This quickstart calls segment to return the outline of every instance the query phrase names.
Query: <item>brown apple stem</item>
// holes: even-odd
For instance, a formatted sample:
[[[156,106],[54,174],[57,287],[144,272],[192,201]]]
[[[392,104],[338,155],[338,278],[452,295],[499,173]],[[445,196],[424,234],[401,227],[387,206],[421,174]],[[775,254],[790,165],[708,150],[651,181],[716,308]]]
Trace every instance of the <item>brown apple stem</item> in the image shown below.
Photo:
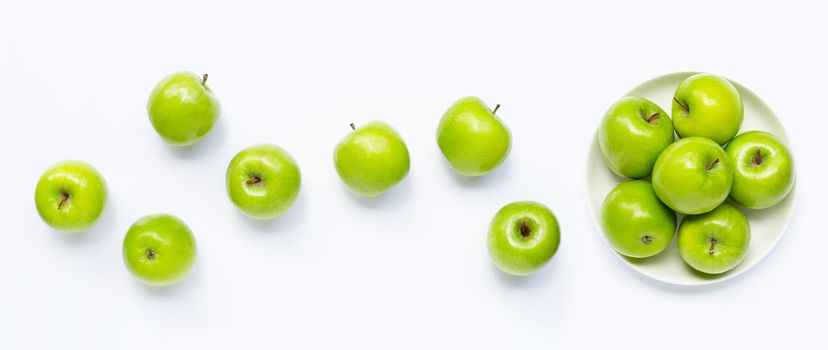
[[[716,252],[715,251],[714,249],[717,243],[717,241],[715,238],[711,238],[710,241],[710,246],[708,254],[711,255],[712,255]]]
[[[529,238],[532,232],[532,230],[529,226],[525,221],[521,221],[519,228],[520,230],[520,234],[522,238]]]
[[[764,162],[765,158],[761,153],[761,149],[757,149],[753,160],[754,165],[757,166],[761,165]]]
[[[254,185],[258,184],[262,182],[262,180],[259,176],[254,174],[255,175],[251,175],[251,178],[246,182],[250,185]]]
[[[674,97],[673,100],[675,102],[681,107],[681,109],[685,111],[685,112],[689,112],[689,107],[682,103]]]
[[[646,122],[651,123],[658,120],[660,117],[660,112],[657,111],[645,119]]]
[[[202,77],[202,83],[203,87],[205,85],[208,78],[208,74],[206,73],[204,73]]]
[[[69,193],[65,191],[61,191],[62,198],[61,199],[58,205],[57,209],[59,210],[63,209],[62,208],[68,201],[70,197]]]
[[[355,131],[356,130],[355,125],[354,123],[350,123],[349,126],[350,124],[351,129]]]
[[[706,170],[710,171],[711,170],[718,164],[720,160],[718,158],[706,167]]]
[[[500,107],[500,104],[496,104],[496,105],[492,111],[493,114],[497,114],[496,113]]]

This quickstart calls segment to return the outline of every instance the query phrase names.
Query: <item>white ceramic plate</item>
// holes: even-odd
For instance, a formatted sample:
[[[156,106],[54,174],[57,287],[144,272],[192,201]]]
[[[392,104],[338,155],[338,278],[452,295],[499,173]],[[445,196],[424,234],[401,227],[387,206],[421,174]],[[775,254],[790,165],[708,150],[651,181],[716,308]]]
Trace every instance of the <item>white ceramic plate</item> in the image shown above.
[[[730,271],[719,275],[709,275],[697,272],[684,263],[678,252],[675,239],[665,251],[651,258],[639,259],[625,257],[615,252],[606,240],[600,223],[602,202],[610,190],[625,179],[614,174],[603,162],[598,145],[597,128],[587,158],[586,181],[588,200],[594,224],[610,250],[626,264],[635,270],[654,279],[668,283],[680,285],[701,285],[723,281],[741,274],[755,265],[769,253],[783,235],[793,211],[795,192],[795,185],[788,197],[776,206],[761,210],[742,209],[751,223],[751,240],[746,257],[737,267]],[[743,98],[745,118],[740,133],[751,130],[763,130],[774,134],[790,147],[787,135],[781,123],[774,113],[758,96],[738,83],[733,82]],[[666,75],[647,81],[626,94],[644,97],[656,103],[670,114],[672,96],[679,83],[694,73],[687,72]],[[679,221],[684,216],[679,215]]]

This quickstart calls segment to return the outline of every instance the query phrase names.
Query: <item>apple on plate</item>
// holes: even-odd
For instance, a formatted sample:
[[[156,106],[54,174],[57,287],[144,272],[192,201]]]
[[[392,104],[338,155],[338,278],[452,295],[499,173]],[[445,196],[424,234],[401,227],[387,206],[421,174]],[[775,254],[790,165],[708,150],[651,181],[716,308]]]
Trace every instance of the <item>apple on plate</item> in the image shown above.
[[[405,143],[397,132],[387,123],[374,121],[357,128],[352,122],[351,127],[353,131],[336,145],[334,153],[334,163],[338,174],[345,184],[357,194],[371,197],[380,195],[393,187],[407,176],[410,166],[409,152]]]
[[[676,217],[675,212],[661,202],[649,182],[642,180],[634,180],[619,184],[607,195],[602,206],[602,223],[604,234],[612,247],[618,252],[623,255],[636,258],[644,258],[653,256],[664,250],[672,240],[676,230]]]
[[[775,135],[766,132],[758,131],[751,131],[739,135],[724,148],[734,166],[734,173],[733,184],[730,196],[734,201],[748,208],[755,209],[764,209],[775,205],[781,201],[791,192],[795,179],[795,173],[792,153]]]
[[[725,78],[709,74],[696,74],[685,79],[676,89],[672,105],[672,118],[675,130],[681,138],[697,136],[708,138],[722,145],[728,142],[739,132],[744,116],[744,108],[742,98],[739,92],[733,84]]]
[[[210,88],[206,85],[208,74],[200,76],[190,72],[177,72],[166,77],[156,85],[150,94],[147,104],[147,109],[151,123],[156,131],[164,140],[173,145],[184,146],[195,144],[206,136],[212,129],[221,112],[220,103]]]
[[[652,179],[653,188],[661,201],[674,210],[686,214],[700,214],[713,210],[727,198],[732,186],[733,178],[733,171],[730,159],[721,147],[715,142],[709,139],[700,137],[689,137],[677,141],[666,148],[657,159],[653,170]]]
[[[66,160],[53,165],[44,172],[37,183],[35,191],[35,204],[39,215],[46,224],[57,230],[68,232],[79,232],[87,229],[93,225],[101,215],[107,200],[107,186],[101,174],[88,163],[74,160]]]
[[[246,148],[235,155],[227,167],[226,176],[226,189],[229,197],[235,206],[249,216],[260,219],[270,219],[278,217],[288,211],[298,197],[301,181],[301,173],[295,160],[287,151],[275,145],[269,144],[261,144]]]
[[[156,286],[164,286],[173,284],[184,278],[193,265],[196,257],[196,244],[192,233],[188,226],[177,217],[166,214],[158,214],[143,217],[134,223],[129,229],[124,239],[123,246],[123,256],[126,267],[138,280],[146,284]]]
[[[514,275],[528,275],[536,271],[546,264],[554,255],[559,247],[560,239],[560,230],[558,222],[553,213],[545,205],[527,200],[508,204],[500,209],[496,214],[490,224],[488,236],[488,252],[493,263],[504,272]]]
[[[440,120],[437,131],[437,143],[444,156],[455,171],[466,176],[480,176],[490,173],[500,165],[507,157],[511,148],[511,133],[496,114],[499,104],[492,111],[483,101],[476,97],[463,97],[450,106]]]
[[[670,118],[658,105],[644,98],[632,96],[627,96],[615,103],[605,114],[598,132],[598,139],[601,153],[605,162],[612,171],[621,176],[635,179],[650,175],[656,160],[661,152],[674,141],[675,137],[672,123]]]
[[[678,229],[678,249],[683,260],[695,270],[709,274],[718,274],[726,272],[737,266],[745,258],[750,240],[750,225],[744,214],[735,206],[726,202],[715,209],[707,213],[699,215],[689,215],[684,218]]]

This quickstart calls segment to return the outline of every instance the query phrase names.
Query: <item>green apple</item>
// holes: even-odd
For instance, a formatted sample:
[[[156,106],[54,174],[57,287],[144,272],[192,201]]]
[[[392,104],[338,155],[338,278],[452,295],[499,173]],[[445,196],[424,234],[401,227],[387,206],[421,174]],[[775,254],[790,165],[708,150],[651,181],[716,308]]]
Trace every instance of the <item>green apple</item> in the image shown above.
[[[221,111],[220,103],[206,83],[208,75],[206,74],[200,77],[190,72],[177,72],[166,77],[156,85],[150,94],[147,105],[147,109],[151,123],[160,136],[170,144],[185,146],[194,144],[202,139],[210,132],[219,116]]]
[[[636,258],[644,258],[653,256],[664,250],[672,240],[676,230],[676,217],[675,212],[661,202],[649,182],[641,180],[636,180],[618,184],[605,198],[602,208],[602,224],[605,237],[616,251],[623,255]]]
[[[299,168],[293,157],[285,150],[275,145],[267,144],[261,144],[246,148],[235,155],[229,164],[226,173],[226,188],[229,197],[236,207],[251,217],[262,219],[270,219],[278,217],[285,213],[293,204],[298,196],[301,182],[301,176]]]
[[[437,142],[441,151],[453,169],[460,174],[467,176],[481,176],[494,170],[507,158],[511,147],[511,135],[509,130],[495,114],[499,105],[492,111],[477,97],[465,97],[460,99],[448,108],[439,123],[437,131]]]
[[[732,83],[724,78],[709,74],[696,74],[685,79],[676,89],[672,105],[672,114],[675,131],[681,138],[696,136],[709,138],[721,145],[723,145],[729,141],[739,132],[744,116],[743,103],[740,93]]]
[[[757,209],[762,209],[770,207],[782,201],[792,189],[795,179],[793,158],[787,147],[774,135],[760,131],[751,131],[739,135],[724,148],[734,166],[734,174],[733,185],[729,196],[736,202],[748,208]]]
[[[163,286],[176,283],[184,277],[194,264],[196,256],[196,244],[192,233],[188,226],[177,217],[166,214],[158,214],[144,217],[135,222],[129,229],[124,239],[123,248],[123,256],[126,267],[138,280],[146,284],[156,286]]]
[[[601,153],[605,162],[612,171],[621,176],[632,178],[641,178],[651,174],[655,161],[661,152],[674,141],[675,137],[672,123],[669,117],[658,105],[642,97],[627,96],[614,104],[605,114],[598,133],[598,139]]]
[[[508,204],[498,211],[491,222],[488,235],[488,252],[493,263],[504,272],[514,275],[528,275],[536,271],[546,264],[554,255],[559,247],[560,239],[560,230],[558,222],[553,213],[545,205],[527,200]]]
[[[704,214],[686,216],[679,226],[677,239],[679,252],[684,261],[693,268],[701,272],[712,274],[724,273],[736,267],[745,257],[750,240],[750,225],[744,214],[732,204],[725,202],[714,210]]]
[[[99,172],[90,165],[84,162],[72,160],[66,160],[53,165],[42,174],[36,186],[35,193],[35,202],[38,213],[44,222],[55,229],[67,232],[79,232],[87,229],[95,223],[104,209],[107,198],[107,189],[105,181]]]
[[[376,196],[390,189],[406,177],[409,171],[410,163],[409,153],[405,143],[397,132],[389,125],[383,122],[373,121],[357,129],[354,124],[350,124],[353,131],[336,145],[334,155],[335,168],[343,182],[356,193],[366,196]]]
[[[663,151],[656,161],[652,176],[653,187],[660,200],[674,210],[686,214],[701,214],[714,209],[726,199],[731,189],[733,178],[733,171],[731,163],[727,155],[719,145],[709,139],[700,137],[688,137],[672,144]]]

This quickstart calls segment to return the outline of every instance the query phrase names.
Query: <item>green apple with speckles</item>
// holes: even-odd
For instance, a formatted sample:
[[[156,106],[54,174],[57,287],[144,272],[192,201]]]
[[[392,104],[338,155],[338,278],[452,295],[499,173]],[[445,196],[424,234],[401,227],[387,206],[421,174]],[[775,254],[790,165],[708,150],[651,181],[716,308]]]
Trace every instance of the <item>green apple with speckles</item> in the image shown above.
[[[675,212],[661,202],[649,182],[641,180],[635,180],[619,184],[607,195],[602,206],[602,224],[604,234],[611,246],[619,253],[626,256],[637,258],[644,258],[653,256],[663,251],[672,240],[675,234],[677,221]]]
[[[210,88],[206,84],[208,75],[206,74],[200,77],[190,72],[177,72],[166,77],[157,84],[150,94],[147,104],[147,110],[152,125],[159,135],[170,144],[181,146],[186,146],[194,144],[201,140],[211,131],[221,112],[220,103]]]
[[[143,217],[134,223],[129,229],[124,239],[123,246],[123,256],[126,267],[138,280],[146,284],[156,286],[164,286],[173,284],[184,278],[194,264],[196,257],[196,243],[190,228],[180,219],[174,216],[166,214],[158,214]]]
[[[672,122],[668,115],[658,105],[642,97],[627,96],[615,103],[605,114],[598,132],[598,139],[601,153],[605,162],[610,169],[618,175],[630,178],[641,178],[651,174],[654,164],[660,153],[675,140]]]
[[[675,131],[682,138],[695,136],[709,138],[721,145],[725,144],[737,134],[741,126],[744,116],[744,108],[742,98],[736,87],[725,78],[709,74],[696,74],[685,79],[676,89],[672,104],[672,114]]]
[[[301,183],[301,173],[295,160],[287,151],[278,146],[270,144],[261,144],[246,148],[235,155],[227,167],[226,176],[226,189],[229,197],[234,205],[247,215],[260,219],[270,219],[279,217],[291,208],[298,196]]]
[[[57,230],[68,232],[79,232],[90,228],[99,218],[105,206],[107,199],[107,186],[101,174],[90,165],[84,162],[73,160],[66,160],[53,165],[44,172],[37,183],[35,191],[35,204],[39,215],[46,224]]]
[[[508,204],[499,210],[490,223],[488,237],[488,250],[491,260],[498,268],[507,273],[518,276],[531,274],[543,267],[555,255],[560,243],[560,229],[558,221],[550,209],[540,203],[529,201],[521,201]]]
[[[681,256],[686,263],[696,270],[709,274],[718,274],[726,272],[736,267],[745,258],[750,240],[750,225],[744,214],[735,206],[726,202],[715,209],[707,213],[699,215],[689,215],[684,218],[678,229],[678,248]]]
[[[437,142],[441,151],[453,169],[460,174],[467,176],[481,176],[489,173],[496,169],[507,157],[511,148],[511,133],[499,117],[495,114],[499,105],[492,110],[481,100],[475,97],[463,97],[450,106],[440,120],[437,131]]]
[[[793,157],[787,147],[774,135],[766,132],[758,131],[751,131],[739,135],[724,148],[734,165],[734,177],[730,197],[738,203],[748,208],[757,209],[764,209],[775,205],[782,201],[790,192],[794,184],[795,176]]]
[[[674,210],[686,214],[701,214],[712,210],[718,206],[728,197],[733,181],[733,171],[731,162],[722,148],[715,142],[709,139],[700,137],[689,137],[677,141],[666,148],[657,159],[653,170],[652,179],[653,188],[661,201]]]
[[[399,134],[387,123],[374,121],[357,128],[354,124],[351,124],[352,131],[336,145],[334,153],[334,162],[337,173],[345,184],[357,194],[371,197],[380,195],[395,186],[407,176],[410,166],[410,159],[407,146]]]

